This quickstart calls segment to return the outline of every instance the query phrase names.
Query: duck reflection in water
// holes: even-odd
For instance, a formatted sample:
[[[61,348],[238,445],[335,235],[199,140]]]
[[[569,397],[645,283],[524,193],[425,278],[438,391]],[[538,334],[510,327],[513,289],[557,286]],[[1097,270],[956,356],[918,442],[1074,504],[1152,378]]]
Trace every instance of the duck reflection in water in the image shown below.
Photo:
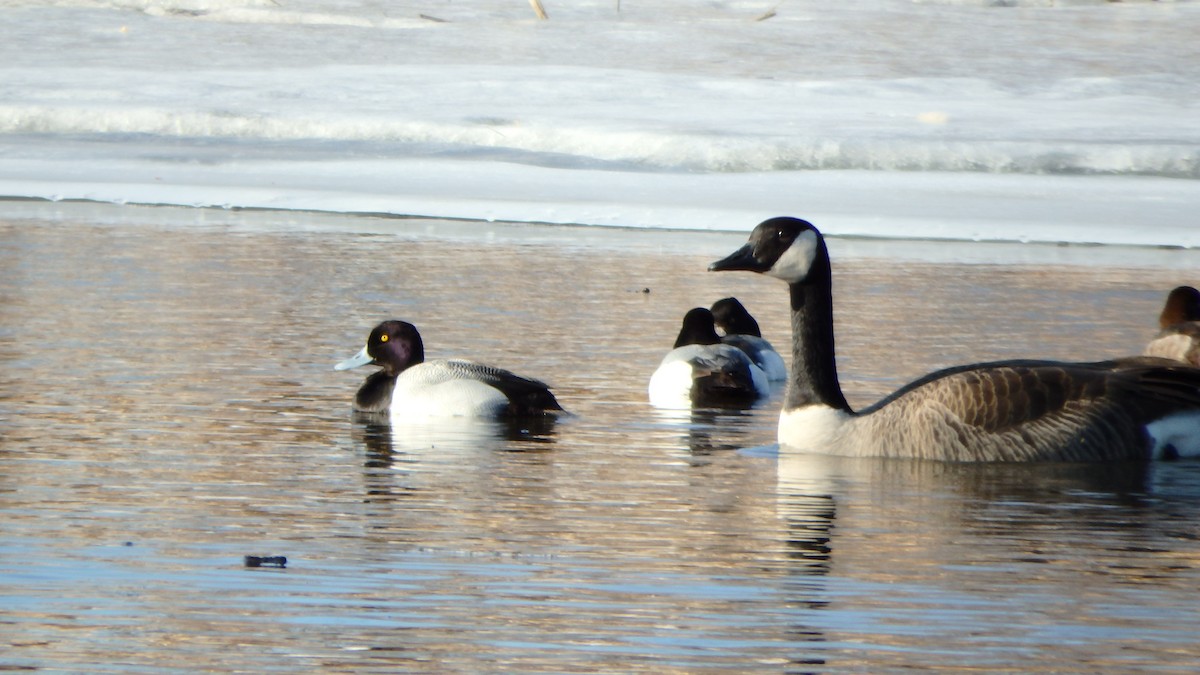
[[[473,453],[483,450],[521,452],[545,449],[555,442],[557,417],[551,416],[523,418],[489,419],[463,417],[447,418],[432,418],[419,421],[407,421],[403,424],[394,424],[386,413],[370,413],[355,411],[354,416],[354,438],[365,446],[369,465],[380,467],[391,466],[399,455],[413,453],[436,452],[442,455]]]
[[[760,425],[761,415],[757,404],[754,408],[736,407],[698,407],[687,409],[652,407],[654,418],[664,425],[664,436],[669,435],[674,442],[680,442],[692,456],[698,457],[717,453],[738,451],[747,447],[748,435]]]

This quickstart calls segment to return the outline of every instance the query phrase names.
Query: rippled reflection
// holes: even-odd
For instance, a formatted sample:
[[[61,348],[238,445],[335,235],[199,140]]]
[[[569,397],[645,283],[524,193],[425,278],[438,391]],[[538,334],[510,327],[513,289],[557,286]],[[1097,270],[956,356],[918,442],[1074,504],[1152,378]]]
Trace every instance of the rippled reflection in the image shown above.
[[[789,335],[785,292],[771,279],[704,273],[707,263],[741,243],[742,236],[573,231],[477,224],[482,237],[438,236],[439,224],[287,215],[58,206],[0,224],[0,510],[6,526],[0,556],[6,630],[0,633],[0,668],[86,672],[194,670],[276,672],[857,672],[949,670],[1183,671],[1200,662],[1193,631],[1200,620],[1200,465],[1184,462],[1160,465],[965,466],[779,454],[773,440],[781,392],[746,409],[657,410],[648,405],[645,388],[685,309],[739,296],[778,346]],[[840,371],[851,402],[860,407],[928,370],[965,361],[1013,357],[1102,358],[1135,351],[1152,332],[1163,290],[1191,280],[1169,270],[928,264],[849,256],[836,269]],[[469,357],[546,380],[571,415],[537,424],[461,420],[413,425],[351,412],[357,380],[328,370],[377,321],[396,316],[420,325],[429,357]],[[287,555],[287,569],[245,569],[243,555]]]

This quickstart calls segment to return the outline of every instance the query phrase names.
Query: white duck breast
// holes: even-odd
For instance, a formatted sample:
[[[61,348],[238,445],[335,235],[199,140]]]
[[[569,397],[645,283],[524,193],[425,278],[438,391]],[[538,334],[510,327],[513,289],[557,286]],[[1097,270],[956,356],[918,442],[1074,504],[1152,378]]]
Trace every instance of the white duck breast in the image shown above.
[[[778,277],[789,283],[792,312],[792,366],[779,426],[780,445],[804,451],[851,456],[901,457],[953,461],[1079,461],[1168,459],[1200,455],[1200,369],[1163,359],[1140,357],[1093,363],[1009,361],[961,366],[926,375],[859,413],[852,410],[842,394],[836,371],[830,265],[823,238],[812,224],[793,218],[773,218],[757,226],[745,247],[709,267],[712,271],[747,270]]]
[[[1200,366],[1200,324],[1192,326],[1178,326],[1162,333],[1148,344],[1142,354],[1146,355],[1170,359],[1186,363],[1193,366]]]

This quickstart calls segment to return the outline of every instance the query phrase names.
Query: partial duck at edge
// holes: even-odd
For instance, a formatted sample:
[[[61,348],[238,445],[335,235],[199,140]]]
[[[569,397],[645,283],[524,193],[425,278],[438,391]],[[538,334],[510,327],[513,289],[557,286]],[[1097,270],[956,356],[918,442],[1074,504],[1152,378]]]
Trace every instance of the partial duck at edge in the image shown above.
[[[1200,291],[1190,286],[1179,286],[1172,290],[1168,295],[1159,318],[1160,332],[1146,347],[1143,354],[1182,361],[1194,366],[1200,366]]]
[[[788,283],[792,321],[792,364],[778,431],[780,445],[803,451],[846,456],[898,457],[950,461],[1085,461],[1167,459],[1200,455],[1200,369],[1162,359],[1139,357],[1092,363],[1017,360],[975,364],[941,370],[919,379],[862,411],[852,411],[839,385],[835,359],[831,267],[825,240],[817,229],[805,220],[783,217],[766,220],[755,228],[745,246],[709,267],[713,271],[747,270],[780,279]]]

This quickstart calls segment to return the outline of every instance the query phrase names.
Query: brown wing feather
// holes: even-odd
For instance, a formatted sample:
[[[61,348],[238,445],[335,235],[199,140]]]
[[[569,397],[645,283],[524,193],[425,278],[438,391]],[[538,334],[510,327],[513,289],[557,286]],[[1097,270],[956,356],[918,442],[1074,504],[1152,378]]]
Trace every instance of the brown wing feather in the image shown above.
[[[1002,461],[1041,460],[1083,461],[1105,459],[1145,459],[1149,450],[1144,424],[1177,410],[1200,409],[1200,370],[1162,359],[1137,358],[1106,362],[1070,364],[1026,361],[1003,362],[940,371],[914,383],[863,413],[877,412],[877,431],[886,425],[906,428],[907,438],[883,434],[884,443],[896,445],[896,450],[883,449],[884,454],[899,454],[899,444],[924,443],[931,458],[968,461],[989,460]]]

